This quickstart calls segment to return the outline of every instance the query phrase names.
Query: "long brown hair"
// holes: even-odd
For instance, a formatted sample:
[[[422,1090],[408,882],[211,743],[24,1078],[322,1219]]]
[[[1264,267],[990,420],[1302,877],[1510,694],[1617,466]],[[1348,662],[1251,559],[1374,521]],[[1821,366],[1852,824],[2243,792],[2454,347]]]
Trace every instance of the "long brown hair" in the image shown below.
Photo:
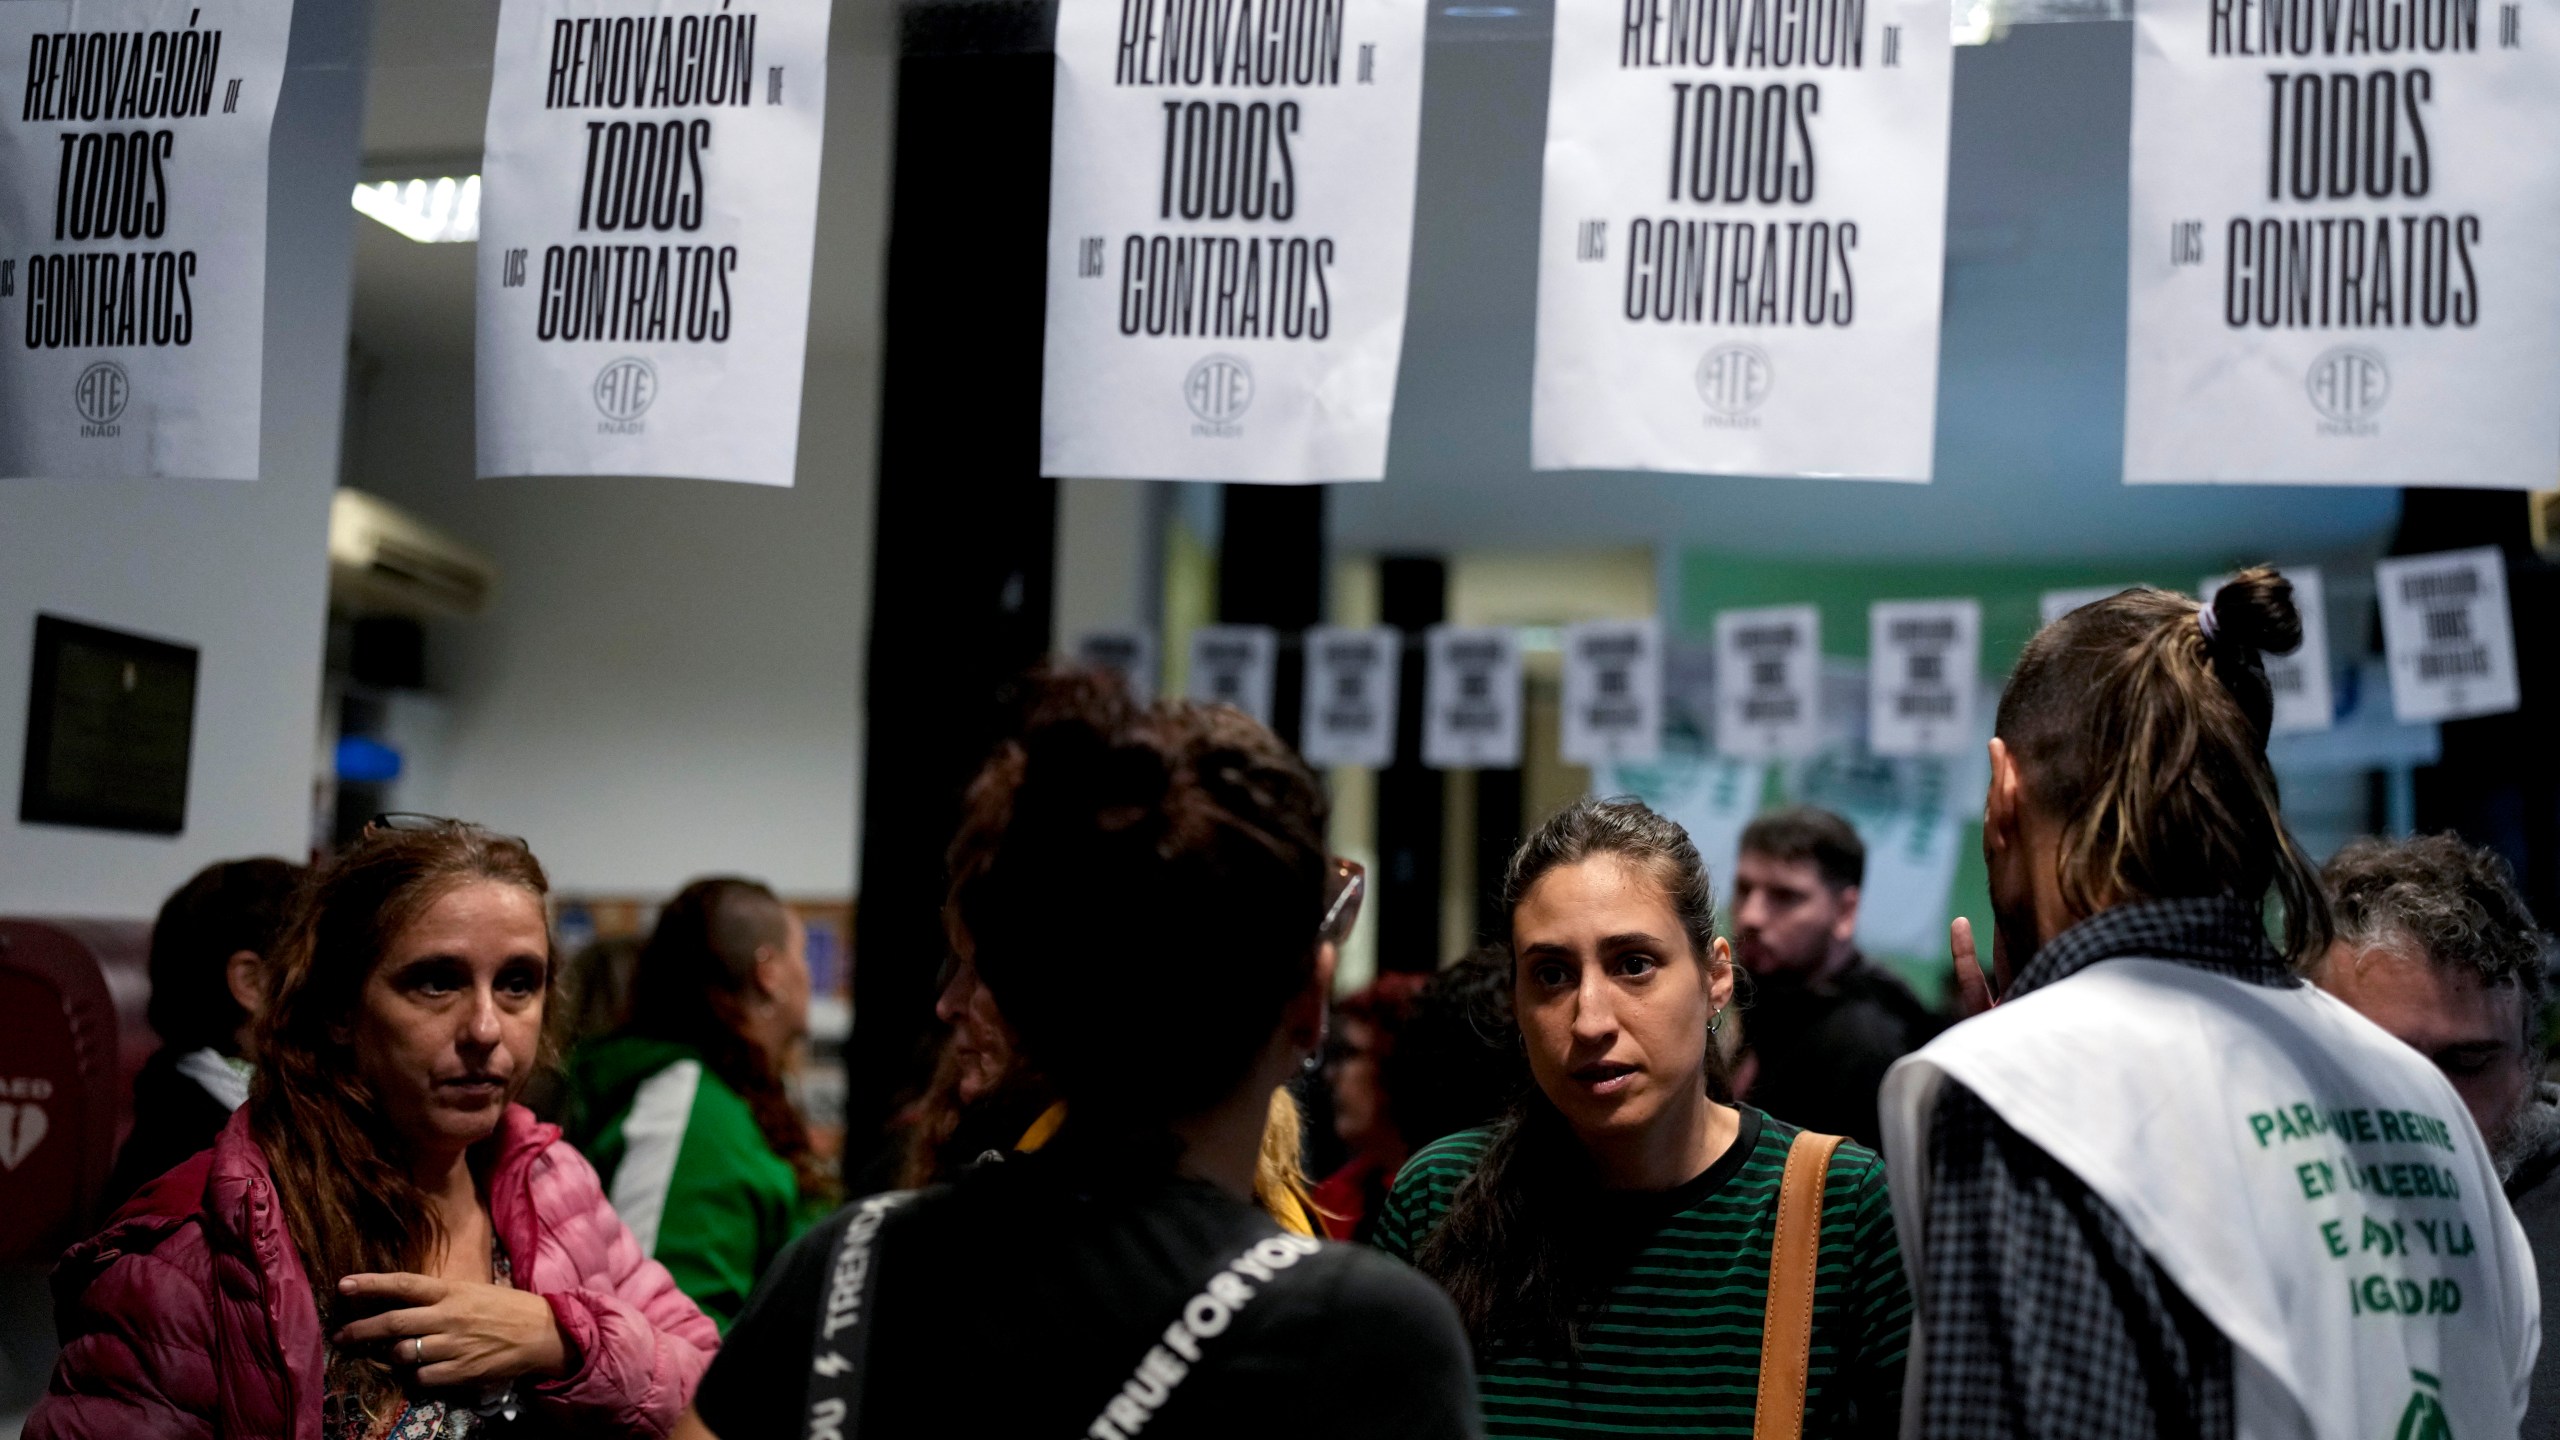
[[[782,900],[765,884],[741,877],[710,877],[689,883],[663,910],[634,970],[627,1033],[688,1045],[701,1053],[705,1065],[746,1102],[768,1147],[792,1165],[803,1196],[821,1194],[828,1182],[817,1162],[805,1122],[792,1103],[775,1062],[747,1035],[749,994],[760,952],[787,944],[790,918]]]
[[[328,1331],[357,1316],[337,1313],[337,1281],[347,1274],[428,1271],[445,1240],[434,1210],[413,1178],[408,1147],[361,1076],[343,1033],[359,1007],[366,982],[401,933],[440,899],[465,884],[491,880],[545,896],[548,878],[523,841],[454,822],[425,829],[371,831],[311,882],[276,956],[273,999],[256,1032],[259,1061],[248,1102],[250,1132],[269,1162],[283,1216]],[[377,1418],[400,1394],[386,1364],[332,1349],[325,1384]],[[475,1169],[486,1171],[486,1155],[474,1155]]]
[[[1529,1083],[1494,1130],[1480,1163],[1454,1194],[1450,1211],[1417,1249],[1415,1266],[1447,1289],[1481,1357],[1512,1350],[1575,1361],[1584,1308],[1603,1281],[1606,1257],[1593,1253],[1589,1219],[1601,1195],[1600,1179],[1585,1147],[1543,1091]],[[1503,887],[1504,914],[1515,914],[1536,882],[1559,869],[1604,855],[1616,857],[1655,879],[1672,905],[1697,962],[1713,975],[1715,906],[1710,876],[1693,842],[1682,827],[1632,797],[1580,799],[1546,821],[1512,856]],[[1712,1033],[1704,1055],[1706,1092],[1719,1102],[1731,1100],[1730,1076]]]
[[[2062,901],[2075,916],[2087,916],[2132,900],[2223,895],[2261,902],[2272,889],[2284,905],[2284,950],[2298,962],[2326,950],[2333,927],[2318,873],[2285,830],[2276,780],[2266,755],[2274,700],[2260,653],[2290,653],[2304,634],[2290,583],[2271,567],[2243,570],[2203,605],[2171,592],[2139,587],[2080,608],[2038,632],[2024,649],[1999,705],[1996,732],[2016,757],[2036,805],[2063,826],[2057,873]]]

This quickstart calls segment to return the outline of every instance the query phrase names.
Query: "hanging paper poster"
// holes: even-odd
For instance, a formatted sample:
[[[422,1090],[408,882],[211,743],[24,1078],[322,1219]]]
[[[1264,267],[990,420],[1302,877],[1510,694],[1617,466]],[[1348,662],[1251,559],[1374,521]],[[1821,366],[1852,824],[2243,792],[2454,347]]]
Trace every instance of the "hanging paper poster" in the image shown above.
[[[1275,482],[1381,479],[1403,332],[1413,212],[1425,17],[1423,0],[1065,0],[1058,6],[1042,434],[1044,475]]]
[[[1932,466],[1952,64],[1949,12],[1942,0],[1557,0],[1545,163],[1533,412],[1533,467],[1928,480]]]
[[[2377,563],[2376,574],[2395,715],[2404,724],[2506,713],[2519,708],[2519,683],[2502,553],[2494,546],[2388,559]]]
[[[1880,756],[1949,756],[1967,753],[1974,744],[1974,704],[1978,689],[1981,611],[1978,600],[1879,602],[1870,608],[1869,749]]]
[[[2335,720],[2329,654],[2327,617],[2321,575],[2317,567],[2284,567],[2281,572],[2292,586],[2294,602],[2303,626],[2303,640],[2291,655],[2261,654],[2274,698],[2272,731],[2279,734],[2318,731],[2331,728]],[[2206,603],[2231,578],[2228,574],[2204,578],[2196,594]]]
[[[796,465],[826,83],[827,0],[503,0],[487,121],[478,280],[478,475],[667,475],[790,486]]]
[[[2560,4],[2466,0],[2137,0],[2135,35],[2125,479],[2129,482],[2215,481],[2546,487],[2559,460],[2560,274],[2548,260],[2560,226],[2560,112]]]
[[[0,477],[255,479],[259,476],[270,127],[285,67],[292,0],[0,0]]]
[[[1659,622],[1649,619],[1582,623],[1564,628],[1561,757],[1570,764],[1649,761],[1659,755],[1662,724],[1663,657]]]
[[[1186,695],[1191,700],[1233,706],[1261,724],[1271,724],[1276,668],[1276,632],[1267,626],[1211,625],[1192,631]]]
[[[1790,606],[1720,612],[1715,619],[1717,694],[1716,752],[1730,757],[1758,760],[1804,757],[1819,749],[1819,612],[1814,606]]]
[[[1310,765],[1385,767],[1393,762],[1398,724],[1401,633],[1392,627],[1321,627],[1307,630],[1301,753]]]
[[[1427,631],[1424,739],[1424,764],[1438,769],[1511,768],[1520,765],[1523,699],[1521,662],[1515,633],[1509,629],[1443,626]]]
[[[1152,631],[1132,628],[1088,632],[1078,641],[1075,652],[1078,663],[1120,676],[1132,699],[1143,706],[1154,698],[1158,672],[1155,635]]]

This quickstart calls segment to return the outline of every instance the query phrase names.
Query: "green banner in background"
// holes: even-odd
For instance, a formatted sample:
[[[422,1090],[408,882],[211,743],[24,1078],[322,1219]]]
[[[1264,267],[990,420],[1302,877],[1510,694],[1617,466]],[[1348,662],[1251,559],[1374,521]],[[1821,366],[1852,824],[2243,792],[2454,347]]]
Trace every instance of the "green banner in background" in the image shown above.
[[[1928,998],[1941,994],[1946,978],[1945,924],[1955,914],[1971,917],[1978,936],[1991,933],[1979,814],[1988,761],[1977,752],[1951,760],[1887,759],[1865,753],[1862,714],[1844,692],[1861,690],[1869,642],[1869,606],[1879,601],[1971,597],[1982,603],[1983,734],[1987,737],[1992,694],[2040,622],[2040,607],[2047,591],[2149,584],[2185,591],[2222,558],[2198,555],[2024,564],[1834,562],[1753,558],[1692,549],[1682,554],[1670,628],[1684,646],[1704,646],[1720,610],[1807,602],[1820,606],[1826,713],[1823,750],[1810,760],[1751,765],[1703,754],[1701,729],[1675,715],[1662,763],[1595,774],[1595,785],[1639,793],[1690,827],[1722,893],[1728,895],[1739,832],[1754,812],[1784,804],[1811,803],[1838,810],[1857,827],[1870,850],[1861,935],[1870,956],[1899,970]]]

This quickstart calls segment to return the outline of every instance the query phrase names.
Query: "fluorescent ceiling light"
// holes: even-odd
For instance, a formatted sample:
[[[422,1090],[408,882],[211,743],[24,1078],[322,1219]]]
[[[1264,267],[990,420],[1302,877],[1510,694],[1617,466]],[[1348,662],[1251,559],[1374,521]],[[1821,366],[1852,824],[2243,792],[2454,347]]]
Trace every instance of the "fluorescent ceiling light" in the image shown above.
[[[481,178],[476,174],[458,179],[449,176],[432,179],[387,180],[355,186],[352,201],[355,210],[420,243],[473,242],[478,239]]]

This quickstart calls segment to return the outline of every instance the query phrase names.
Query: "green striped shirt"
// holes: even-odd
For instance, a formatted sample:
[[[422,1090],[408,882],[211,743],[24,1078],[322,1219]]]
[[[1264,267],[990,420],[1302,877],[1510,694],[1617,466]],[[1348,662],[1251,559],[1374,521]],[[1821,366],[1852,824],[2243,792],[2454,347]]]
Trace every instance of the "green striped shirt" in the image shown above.
[[[1634,1228],[1618,1251],[1632,1257],[1585,1316],[1579,1364],[1506,1350],[1480,1358],[1480,1392],[1488,1437],[1551,1437],[1605,1434],[1749,1436],[1753,1429],[1772,1236],[1785,1157],[1796,1128],[1745,1106],[1734,1150],[1651,1211],[1619,1208],[1616,1221]],[[1843,1144],[1832,1160],[1825,1192],[1804,1437],[1892,1435],[1898,1425],[1911,1302],[1900,1259],[1882,1160],[1859,1145]],[[1396,1178],[1376,1236],[1379,1247],[1410,1261],[1491,1144],[1490,1129],[1448,1136],[1415,1154]]]

